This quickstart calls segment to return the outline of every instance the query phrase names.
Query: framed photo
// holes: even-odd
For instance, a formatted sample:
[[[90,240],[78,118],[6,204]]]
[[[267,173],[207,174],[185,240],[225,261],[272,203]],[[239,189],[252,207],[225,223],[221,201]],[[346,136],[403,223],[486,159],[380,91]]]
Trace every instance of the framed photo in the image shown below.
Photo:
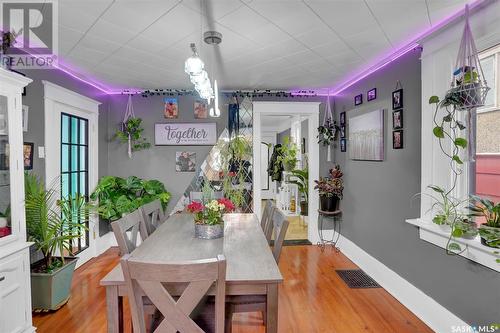
[[[165,98],[164,101],[164,117],[168,119],[174,119],[178,118],[179,111],[177,98]]]
[[[181,152],[176,152],[176,171],[179,172],[194,172],[196,169],[196,153],[194,152],[183,151]]]
[[[346,139],[344,138],[340,140],[340,146],[341,152],[346,152]]]
[[[23,147],[23,160],[24,170],[32,170],[33,168],[33,159],[34,147],[34,143],[26,142],[24,142]]]
[[[345,120],[346,112],[341,112],[340,115],[340,125],[345,125]]]
[[[194,102],[194,118],[197,119],[207,119],[208,117],[208,106],[205,102],[201,100],[198,100]]]
[[[392,116],[393,129],[402,129],[403,127],[403,109],[401,109],[399,110],[393,111]]]
[[[377,95],[377,89],[375,88],[372,89],[367,92],[367,101],[371,101],[376,99]]]
[[[392,93],[392,109],[394,110],[398,109],[403,108],[403,89],[399,89],[393,92]]]
[[[27,132],[28,130],[28,115],[29,107],[25,105],[23,105],[22,108],[22,118],[23,128],[23,132]]]
[[[345,124],[343,125],[341,125],[340,128],[340,137],[342,138],[346,138],[346,128]]]
[[[395,130],[397,131],[393,131],[393,149],[402,149],[403,147],[403,130]]]
[[[363,103],[363,95],[361,94],[354,96],[354,102],[355,106],[360,105]]]

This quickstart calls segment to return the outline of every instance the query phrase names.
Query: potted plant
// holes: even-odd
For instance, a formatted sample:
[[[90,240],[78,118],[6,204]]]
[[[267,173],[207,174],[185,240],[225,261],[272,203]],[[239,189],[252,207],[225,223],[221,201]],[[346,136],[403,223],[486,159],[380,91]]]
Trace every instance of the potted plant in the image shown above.
[[[192,202],[187,207],[187,211],[193,214],[194,218],[195,236],[196,238],[207,239],[212,239],[219,238],[223,236],[224,227],[223,214],[232,212],[235,208],[232,202],[229,199],[223,198],[216,200],[212,200],[205,205],[198,202]]]
[[[34,243],[34,247],[43,254],[43,259],[31,264],[31,277],[32,305],[33,309],[57,310],[67,302],[70,296],[70,289],[77,258],[73,256],[72,240],[79,238],[86,229],[82,222],[89,219],[89,210],[84,197],[79,195],[68,197],[64,199],[58,199],[58,192],[53,188],[46,190],[44,184],[35,176],[28,173],[25,177],[25,205],[28,240]]]
[[[161,201],[163,209],[165,209],[170,199],[171,195],[165,188],[163,183],[157,180],[144,180],[135,176],[131,176],[125,179],[120,177],[112,176],[105,176],[100,179],[95,189],[90,197],[93,202],[93,206],[101,218],[108,221],[113,221],[119,219],[125,214],[133,211],[145,204],[158,199]]]
[[[151,144],[142,136],[144,129],[141,125],[142,123],[142,119],[138,117],[131,117],[121,124],[120,128],[115,133],[114,138],[119,140],[122,143],[128,143],[129,147],[129,153],[141,150],[150,148]]]
[[[288,183],[297,185],[298,189],[302,196],[302,200],[300,202],[300,213],[303,217],[308,215],[308,192],[309,188],[308,185],[309,180],[308,176],[308,169],[299,170],[297,169],[291,171],[290,179]]]
[[[500,202],[496,203],[488,199],[477,196],[471,196],[472,204],[468,207],[471,212],[470,216],[479,217],[484,218],[484,223],[481,224],[479,228],[479,234],[481,238],[481,243],[487,246],[495,248],[500,248]]]
[[[479,75],[477,71],[474,67],[466,66],[458,68],[454,71],[455,87],[451,88],[448,92],[449,95],[454,94],[458,97],[460,108],[466,108],[470,106],[478,106],[483,104],[481,89],[481,84],[479,80]]]
[[[278,163],[277,164],[281,163],[285,171],[289,172],[296,167],[298,161],[297,157],[298,151],[297,145],[290,141],[290,137],[286,136],[283,141],[282,145],[276,148],[278,150],[278,154],[277,159]]]
[[[338,132],[340,131],[340,127],[337,124],[335,120],[329,119],[325,122],[324,126],[323,124],[318,127],[318,142],[319,144],[323,144],[324,146],[328,146],[332,143],[337,140]]]
[[[319,180],[315,180],[316,185],[315,188],[319,191],[320,199],[320,210],[329,212],[337,210],[338,206],[338,202],[343,198],[343,182],[342,178],[343,174],[340,169],[340,165],[336,165],[333,169],[330,169],[329,173],[329,177],[325,178],[320,178]]]

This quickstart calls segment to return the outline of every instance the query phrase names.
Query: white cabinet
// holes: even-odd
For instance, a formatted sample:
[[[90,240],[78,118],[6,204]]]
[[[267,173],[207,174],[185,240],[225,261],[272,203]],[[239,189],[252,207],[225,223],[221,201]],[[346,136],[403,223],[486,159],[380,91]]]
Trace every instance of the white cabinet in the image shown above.
[[[20,75],[0,68],[0,333],[10,333],[35,332],[32,325],[31,308],[30,275],[29,248],[30,244],[26,240],[26,228],[24,206],[24,174],[22,108],[22,101],[21,97],[23,88],[32,81]]]

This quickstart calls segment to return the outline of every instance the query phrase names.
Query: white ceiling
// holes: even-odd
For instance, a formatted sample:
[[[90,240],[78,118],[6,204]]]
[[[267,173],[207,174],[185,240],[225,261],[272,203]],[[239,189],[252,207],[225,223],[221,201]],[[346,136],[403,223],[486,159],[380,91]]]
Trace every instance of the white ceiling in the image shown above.
[[[222,89],[282,89],[330,87],[346,79],[348,75],[374,62],[446,17],[462,8],[466,0],[264,0],[205,0],[204,30],[214,29],[223,34],[223,42],[216,48],[201,43],[201,27],[200,0],[61,0],[59,4],[59,39],[60,57],[80,73],[115,87],[126,88],[193,88],[183,70],[183,62],[190,54],[189,44],[195,41],[210,73],[215,69]]]
[[[272,131],[274,132],[286,129],[291,127],[291,124],[292,116],[280,115],[262,115],[261,118],[261,125],[263,129],[263,131]]]

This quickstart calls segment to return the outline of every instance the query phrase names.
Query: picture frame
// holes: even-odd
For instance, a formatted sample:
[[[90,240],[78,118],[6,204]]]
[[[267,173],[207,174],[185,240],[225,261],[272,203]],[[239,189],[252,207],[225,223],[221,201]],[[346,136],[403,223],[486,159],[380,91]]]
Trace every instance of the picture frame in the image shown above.
[[[397,110],[393,111],[392,116],[392,120],[393,128],[394,130],[403,128],[403,109],[399,109],[401,110]]]
[[[367,101],[371,101],[376,99],[377,97],[377,88],[374,88],[372,89],[367,92]]]
[[[402,108],[403,108],[403,89],[398,89],[392,92],[392,110],[396,110]]]
[[[34,145],[34,143],[32,142],[24,142],[23,147],[23,160],[24,170],[32,170],[33,168]]]
[[[196,152],[184,151],[177,151],[176,153],[175,162],[176,160],[175,166],[176,172],[195,172],[196,170]]]
[[[194,118],[197,119],[207,119],[208,117],[208,107],[207,103],[201,100],[196,100],[194,103]]]
[[[177,98],[164,98],[164,117],[167,119],[177,119],[179,114],[178,102]]]
[[[355,106],[361,105],[363,102],[363,94],[359,94],[354,97],[354,102]]]
[[[346,143],[347,145],[346,139],[344,138],[340,140],[340,148],[341,152],[346,152],[347,150]]]
[[[27,132],[28,130],[28,119],[29,107],[25,105],[23,105],[22,108],[22,116],[23,132]]]
[[[340,137],[342,138],[346,138],[346,128],[345,124],[343,125],[341,125],[340,128]]]
[[[345,125],[346,116],[346,112],[341,112],[340,115],[340,125]]]
[[[377,109],[369,111],[359,111],[349,117],[348,138],[349,136],[349,157],[351,160],[372,161],[383,161],[385,156],[385,130],[384,125],[385,113],[385,109]]]
[[[393,141],[393,149],[403,149],[404,145],[403,144],[403,130],[395,130],[397,131],[393,131],[392,137]]]

